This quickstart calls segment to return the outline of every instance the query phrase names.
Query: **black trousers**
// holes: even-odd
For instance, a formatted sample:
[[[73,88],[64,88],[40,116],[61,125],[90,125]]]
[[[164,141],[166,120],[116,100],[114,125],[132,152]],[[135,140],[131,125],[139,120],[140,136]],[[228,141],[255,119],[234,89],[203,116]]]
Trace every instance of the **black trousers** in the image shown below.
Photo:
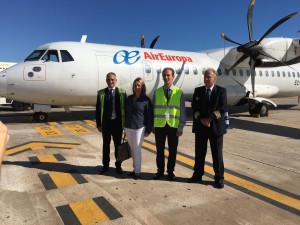
[[[203,134],[196,133],[195,136],[195,155],[194,176],[198,178],[200,178],[204,175],[204,171],[205,159],[207,151],[207,144],[208,140],[210,141],[213,163],[213,167],[215,175],[214,178],[216,180],[224,180],[224,173],[223,152],[223,135],[221,136],[215,136],[211,128],[210,130],[208,127],[207,131]]]
[[[166,123],[166,126],[162,128],[155,127],[155,137],[157,152],[156,158],[157,170],[158,173],[162,174],[164,173],[165,161],[165,154],[164,156],[165,145],[166,137],[168,141],[169,150],[169,154],[167,166],[167,173],[170,174],[174,172],[176,160],[177,151],[178,143],[178,137],[176,136],[177,130],[177,128],[173,128],[169,126]]]
[[[108,167],[110,163],[110,149],[111,137],[113,137],[113,139],[115,150],[114,155],[115,153],[115,157],[117,160],[117,147],[121,144],[122,134],[123,133],[122,124],[120,120],[116,119],[112,120],[106,120],[102,127],[103,147],[103,156],[102,160],[103,166]],[[116,160],[115,166],[121,166],[121,162]]]

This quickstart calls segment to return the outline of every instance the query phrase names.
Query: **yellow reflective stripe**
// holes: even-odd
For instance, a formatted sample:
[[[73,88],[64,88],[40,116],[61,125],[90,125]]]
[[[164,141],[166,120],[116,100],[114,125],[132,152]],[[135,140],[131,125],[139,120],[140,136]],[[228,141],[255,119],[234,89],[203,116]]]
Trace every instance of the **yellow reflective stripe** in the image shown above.
[[[70,175],[72,174],[60,172],[51,172],[49,175],[52,179],[58,188],[62,188],[63,187],[76,185],[79,183]]]

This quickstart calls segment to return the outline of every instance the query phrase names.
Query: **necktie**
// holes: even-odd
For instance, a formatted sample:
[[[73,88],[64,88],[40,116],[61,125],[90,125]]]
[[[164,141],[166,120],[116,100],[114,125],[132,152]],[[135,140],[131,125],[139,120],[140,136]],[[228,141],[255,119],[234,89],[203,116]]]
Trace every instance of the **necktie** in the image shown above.
[[[205,112],[208,116],[210,110],[209,109],[210,94],[211,90],[210,89],[206,89],[205,100]]]
[[[169,101],[170,95],[170,88],[168,88],[165,90],[166,94],[167,101]]]
[[[211,91],[210,89],[206,89],[206,99],[209,103]]]
[[[109,117],[111,118],[112,117],[113,105],[113,89],[110,89],[109,92]]]

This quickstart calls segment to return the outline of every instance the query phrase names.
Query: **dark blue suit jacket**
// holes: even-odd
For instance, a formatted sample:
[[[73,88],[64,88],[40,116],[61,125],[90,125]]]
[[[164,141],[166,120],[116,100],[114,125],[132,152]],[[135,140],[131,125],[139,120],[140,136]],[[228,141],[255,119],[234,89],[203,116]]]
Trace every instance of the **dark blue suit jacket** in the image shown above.
[[[206,88],[205,86],[197,87],[194,91],[192,103],[193,115],[193,126],[192,133],[200,133],[208,132],[208,129],[212,129],[214,134],[217,136],[220,136],[226,133],[225,114],[226,109],[227,111],[227,98],[226,89],[215,84],[211,93],[208,107],[205,102]],[[199,120],[205,118],[209,117],[213,120],[212,121],[209,128],[203,125]],[[208,108],[206,112],[207,106]]]

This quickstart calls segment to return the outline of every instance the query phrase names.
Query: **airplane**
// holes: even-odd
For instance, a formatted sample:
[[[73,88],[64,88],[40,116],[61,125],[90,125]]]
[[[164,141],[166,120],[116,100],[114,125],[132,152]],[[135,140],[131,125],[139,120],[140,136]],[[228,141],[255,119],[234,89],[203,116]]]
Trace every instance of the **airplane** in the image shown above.
[[[29,106],[29,104],[12,100],[4,97],[0,97],[0,105],[11,105],[14,111],[21,111],[26,110]],[[16,64],[17,63],[11,62],[0,62],[0,72]]]
[[[283,18],[274,24],[258,41],[252,38],[252,14],[255,0],[251,0],[248,10],[248,21],[249,43],[241,44],[232,40],[223,33],[222,37],[226,40],[239,46],[199,52],[177,51],[157,49],[153,48],[159,36],[151,44],[151,48],[145,48],[142,36],[141,47],[132,47],[90,43],[86,42],[87,35],[83,36],[80,42],[56,42],[44,44],[36,49],[23,61],[5,70],[0,73],[0,95],[14,100],[33,104],[34,119],[39,122],[45,122],[52,105],[65,106],[67,112],[69,106],[86,105],[95,105],[98,90],[106,87],[105,77],[108,72],[116,72],[118,81],[117,86],[125,89],[127,93],[131,93],[132,82],[137,77],[143,77],[147,88],[147,94],[151,97],[156,89],[164,84],[161,76],[162,70],[166,67],[172,67],[176,72],[174,84],[182,89],[187,101],[191,101],[195,87],[204,85],[202,71],[209,67],[216,69],[219,75],[217,80],[217,84],[226,88],[228,101],[228,105],[235,105],[248,104],[250,115],[258,114],[262,116],[268,116],[269,104],[276,106],[276,104],[268,98],[273,97],[283,97],[300,96],[300,38],[266,38],[270,33],[284,22],[297,14],[293,13]]]

